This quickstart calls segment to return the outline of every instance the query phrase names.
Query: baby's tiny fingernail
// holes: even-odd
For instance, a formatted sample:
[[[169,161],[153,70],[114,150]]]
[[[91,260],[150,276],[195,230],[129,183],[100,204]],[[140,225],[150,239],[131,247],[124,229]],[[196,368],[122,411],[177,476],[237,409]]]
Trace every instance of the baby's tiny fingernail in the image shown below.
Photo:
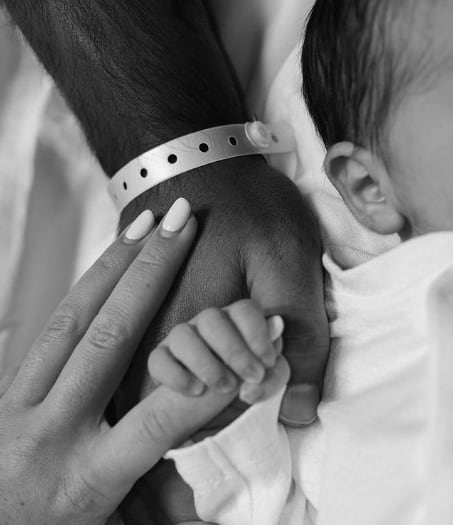
[[[289,386],[283,398],[280,410],[280,421],[285,424],[291,427],[298,427],[308,425],[316,420],[317,416],[317,409],[320,399],[320,393],[318,385],[314,384],[301,384]]]
[[[265,370],[262,365],[256,364],[251,364],[242,372],[241,376],[247,381],[254,384],[258,384],[262,382],[266,374]]]
[[[202,382],[197,380],[193,380],[190,385],[189,388],[191,394],[195,396],[198,396],[202,395],[205,389],[205,386]]]
[[[282,317],[278,315],[275,315],[267,319],[267,324],[268,328],[269,336],[272,342],[278,339],[282,334],[284,330],[284,322]]]
[[[189,202],[183,198],[178,198],[173,204],[163,219],[161,227],[161,234],[166,237],[172,236],[180,232],[186,225],[191,215],[191,208]]]
[[[237,384],[236,379],[232,376],[224,376],[219,379],[215,385],[215,388],[218,392],[223,393],[228,393],[232,392],[237,388]]]
[[[147,235],[149,234],[154,224],[154,216],[151,210],[145,210],[133,221],[124,234],[123,239],[127,243],[136,243],[143,239]]]

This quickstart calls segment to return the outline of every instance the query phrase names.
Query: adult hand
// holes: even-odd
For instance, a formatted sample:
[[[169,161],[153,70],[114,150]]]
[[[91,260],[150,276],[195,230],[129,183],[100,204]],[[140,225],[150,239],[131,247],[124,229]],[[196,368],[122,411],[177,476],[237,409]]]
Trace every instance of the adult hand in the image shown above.
[[[138,154],[175,137],[212,126],[247,120],[239,92],[202,0],[166,2],[161,0],[123,0],[114,2],[73,0],[59,0],[58,5],[52,0],[0,0],[7,8],[67,98],[83,125],[89,140],[106,172],[111,175]],[[137,399],[148,353],[175,322],[185,321],[208,306],[222,306],[251,295],[264,307],[285,316],[285,351],[292,369],[292,383],[299,386],[287,396],[283,408],[287,421],[298,423],[309,422],[314,416],[328,350],[327,322],[324,310],[319,236],[306,202],[299,196],[297,188],[260,159],[240,158],[204,167],[163,183],[136,201],[122,217],[127,223],[146,207],[160,215],[177,195],[186,196],[193,205],[201,224],[201,237],[178,291],[167,304],[166,314],[156,324],[130,376],[131,393],[126,390],[125,404],[128,409]]]
[[[137,155],[170,139],[207,127],[247,120],[239,91],[204,10],[203,0],[167,2],[160,0],[115,1],[51,0],[0,0],[8,9],[41,60],[54,78],[82,123],[90,143],[106,172],[111,175]],[[122,217],[122,225],[148,207],[160,215],[176,195],[183,195],[191,200],[200,223],[200,238],[185,271],[180,276],[178,288],[169,298],[162,313],[147,336],[117,398],[123,414],[150,390],[144,382],[148,353],[175,322],[186,321],[208,306],[223,306],[250,295],[271,313],[281,313],[285,319],[285,350],[292,369],[292,383],[298,386],[286,397],[283,410],[289,422],[308,422],[314,416],[328,350],[328,330],[324,307],[319,236],[313,220],[295,186],[258,158],[242,158],[218,163],[198,169],[161,184],[133,203]],[[238,413],[231,411],[217,423],[225,424]],[[166,486],[157,477],[154,485],[159,489]]]
[[[196,220],[187,213],[170,216],[150,236],[146,236],[152,225],[152,215],[148,212],[114,242],[66,296],[29,352],[15,378],[3,384],[0,400],[0,523],[5,524],[90,524],[105,523],[138,478],[156,463],[163,453],[189,435],[232,399],[211,392],[197,400],[180,396],[162,387],[139,404],[114,426],[110,427],[103,416],[105,408],[117,386],[150,320],[155,315],[188,251],[196,233]],[[165,230],[165,224],[172,226],[172,233]]]
[[[190,319],[203,309],[213,306],[222,307],[245,297],[252,297],[270,314],[279,314],[285,318],[284,353],[291,367],[291,387],[286,395],[281,411],[284,421],[296,425],[310,422],[315,417],[329,344],[328,328],[324,305],[320,238],[315,220],[308,210],[308,206],[293,183],[286,177],[273,169],[260,158],[229,160],[182,175],[148,192],[124,211],[122,219],[128,221],[144,206],[151,205],[158,214],[167,206],[172,194],[180,192],[192,202],[200,224],[200,236],[185,268],[178,278],[178,285],[172,290],[158,316],[150,326],[121,388],[123,411],[147,393],[151,387],[144,373],[149,352],[163,339],[173,325]],[[237,410],[232,407],[210,426],[214,429],[227,425],[241,411],[241,405],[236,405]]]

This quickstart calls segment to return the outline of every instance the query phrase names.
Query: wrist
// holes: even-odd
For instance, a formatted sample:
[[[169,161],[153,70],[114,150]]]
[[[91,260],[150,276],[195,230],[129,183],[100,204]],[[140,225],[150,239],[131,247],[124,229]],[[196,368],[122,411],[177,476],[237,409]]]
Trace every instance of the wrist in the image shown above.
[[[275,173],[262,156],[247,156],[232,158],[200,167],[167,180],[148,190],[136,198],[122,211],[120,219],[120,231],[145,209],[151,209],[157,218],[162,217],[177,197],[184,197],[189,201],[194,212],[202,223],[214,206],[218,209],[224,206],[234,206],[234,202],[231,202],[232,190],[244,192],[251,191],[247,187],[249,178],[254,179],[257,173],[263,177],[269,170]]]
[[[211,28],[201,1],[171,3],[158,0],[138,0],[134,2],[104,2],[100,0],[61,0],[57,3],[53,0],[3,0],[5,5],[46,68],[53,77],[82,124],[88,140],[106,173],[111,176],[136,156],[163,143],[196,130],[245,120],[241,99],[224,56]]]

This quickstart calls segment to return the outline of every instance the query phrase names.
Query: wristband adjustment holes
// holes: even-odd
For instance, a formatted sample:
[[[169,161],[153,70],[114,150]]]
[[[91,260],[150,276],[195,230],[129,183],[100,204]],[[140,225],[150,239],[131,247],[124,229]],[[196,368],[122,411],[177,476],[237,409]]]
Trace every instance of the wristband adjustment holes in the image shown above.
[[[170,164],[175,164],[177,162],[178,158],[175,154],[170,154],[167,159]]]
[[[142,178],[146,178],[148,174],[148,170],[145,168],[143,168],[140,170],[140,174]]]
[[[126,192],[128,187],[126,182],[123,182],[123,187]]]
[[[279,141],[279,138],[274,134],[272,133],[271,137],[273,142],[276,143],[280,142]]]
[[[228,140],[229,140],[230,145],[235,146],[236,146],[238,142],[237,141],[236,137],[232,136],[230,136]]]
[[[209,151],[209,147],[208,144],[204,143],[201,143],[199,146],[199,150],[203,153],[205,153]]]

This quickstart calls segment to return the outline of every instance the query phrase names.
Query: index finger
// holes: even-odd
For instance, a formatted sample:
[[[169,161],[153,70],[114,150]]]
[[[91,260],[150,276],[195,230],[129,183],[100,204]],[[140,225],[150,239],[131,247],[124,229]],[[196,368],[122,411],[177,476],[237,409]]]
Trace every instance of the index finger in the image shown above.
[[[196,223],[187,201],[181,202],[178,209],[182,209],[184,216],[179,230],[169,235],[165,228],[166,217],[161,223],[145,246],[127,270],[93,321],[63,370],[50,395],[62,403],[65,411],[81,411],[88,406],[97,412],[104,409],[120,381],[146,329],[156,314],[167,295],[175,277],[188,253],[196,233]],[[172,210],[179,210],[173,206],[165,217],[171,216]]]
[[[142,250],[146,237],[150,233],[154,223],[154,217],[150,210],[144,210],[131,224],[104,252],[73,287],[59,305],[38,337],[22,363],[16,378],[14,396],[16,400],[32,404],[40,402],[47,394],[91,322],[98,312],[132,262]]]

